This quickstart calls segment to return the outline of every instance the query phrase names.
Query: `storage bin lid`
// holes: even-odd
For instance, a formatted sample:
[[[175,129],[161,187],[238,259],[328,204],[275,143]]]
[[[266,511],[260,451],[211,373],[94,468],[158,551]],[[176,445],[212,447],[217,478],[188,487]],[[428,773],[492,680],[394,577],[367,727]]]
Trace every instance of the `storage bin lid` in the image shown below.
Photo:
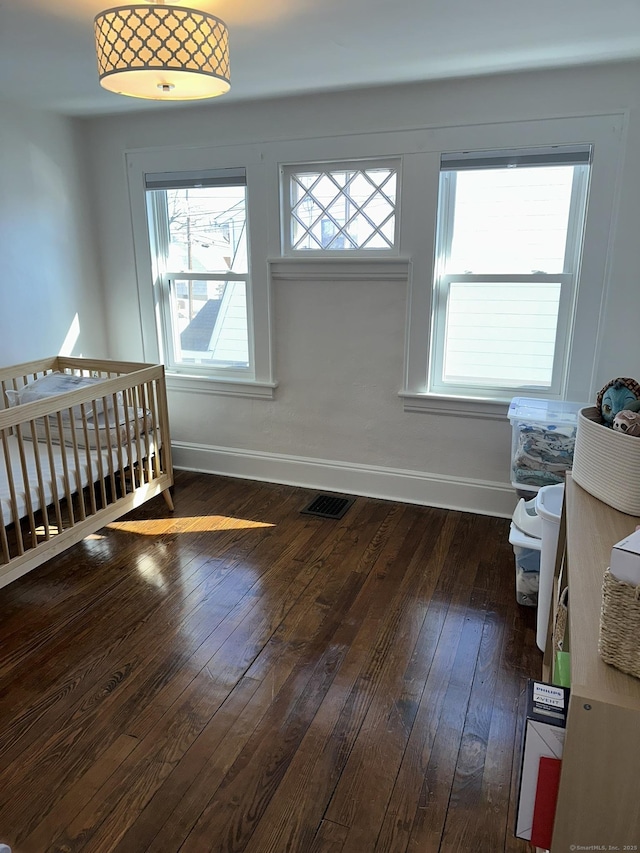
[[[531,423],[539,423],[547,425],[575,425],[577,421],[577,415],[579,411],[586,404],[567,401],[515,397],[511,401],[508,412],[509,421],[523,421]]]
[[[509,542],[512,546],[535,550],[541,550],[541,539],[535,538],[528,536],[516,527],[516,526],[512,521],[510,528]]]
[[[537,514],[544,520],[556,523],[560,523],[564,493],[564,484],[559,484],[542,487],[536,495],[535,504]]]
[[[521,498],[513,515],[513,522],[521,531],[530,536],[540,539],[542,536],[542,521],[535,509],[535,498],[527,501]]]

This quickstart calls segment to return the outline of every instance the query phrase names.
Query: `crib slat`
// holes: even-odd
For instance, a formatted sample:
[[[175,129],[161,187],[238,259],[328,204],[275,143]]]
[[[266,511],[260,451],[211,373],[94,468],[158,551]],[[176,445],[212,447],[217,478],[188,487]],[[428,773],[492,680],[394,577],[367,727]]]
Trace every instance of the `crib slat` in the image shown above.
[[[123,496],[127,493],[127,486],[124,474],[124,454],[122,438],[122,425],[119,424],[116,430],[116,443],[118,462],[118,466],[117,473],[120,486]],[[126,426],[127,410],[127,404],[128,398],[127,393],[128,389],[123,392],[122,398],[124,409],[124,422]],[[116,487],[114,486],[113,494],[116,495]],[[114,398],[115,401],[115,393]]]
[[[127,477],[127,469],[131,470],[131,463],[132,455],[131,451],[132,443],[132,432],[129,414],[129,409],[132,404],[131,389],[128,388],[124,400],[124,442],[121,454],[119,451],[119,459],[121,486],[123,494],[127,494],[128,490]],[[134,491],[133,479],[131,482],[131,491]]]
[[[50,539],[50,531],[47,507],[46,493],[43,480],[42,473],[40,455],[40,444],[37,439],[36,426],[36,422],[33,420],[29,422],[33,447],[32,447],[36,469],[36,475],[40,510],[42,515],[45,541]],[[34,528],[34,547],[37,540],[37,535]],[[29,483],[29,490],[31,484]]]
[[[144,453],[142,441],[142,434],[140,431],[140,420],[138,417],[138,409],[144,409],[144,400],[142,392],[143,385],[135,385],[135,392],[137,404],[133,410],[134,414],[133,425],[136,438],[136,460],[140,485],[143,486],[146,481],[144,463]]]
[[[161,475],[159,452],[159,446],[158,442],[159,430],[157,411],[157,382],[154,381],[149,384],[149,406],[151,422],[148,426],[148,430],[151,434],[152,448],[152,452],[155,478],[157,478]]]
[[[97,401],[93,400],[91,404],[92,408],[94,426],[96,449],[96,457],[102,506],[104,508],[107,504],[107,499],[105,481],[105,476],[102,455],[102,449],[100,439],[100,431],[99,426]],[[102,398],[103,412],[107,412],[106,398]],[[105,420],[109,419],[105,415]]]
[[[57,523],[58,533],[61,533],[64,528],[58,491],[57,476],[53,451],[53,440],[51,431],[50,418],[45,415],[44,421],[46,444],[49,466],[50,482],[52,495],[52,499]],[[59,436],[60,443],[62,444],[62,436]]]
[[[90,449],[88,446],[88,439],[85,434],[84,445],[84,454],[81,453],[83,448],[78,444],[76,448],[78,456],[78,460],[76,464],[76,479],[78,496],[83,513],[82,517],[95,515],[96,511],[95,494],[93,488],[93,463]],[[89,481],[91,485],[86,494],[82,482],[82,472],[79,461],[81,455],[83,455],[86,463]],[[77,442],[77,435],[76,426],[75,422],[72,426],[74,442]],[[81,423],[83,423],[82,431],[87,432],[84,428],[83,418],[81,416]],[[87,509],[87,494],[88,492],[89,505]],[[81,406],[81,413],[84,407]]]
[[[24,494],[27,512],[27,517],[30,529],[33,548],[37,545],[37,540],[36,527],[33,506],[31,496],[30,482],[28,472],[21,424],[17,424],[16,431],[22,475],[22,479],[24,488]]]
[[[2,549],[2,553],[3,563],[9,563],[11,556],[6,529],[6,523],[4,517],[4,512],[2,507],[2,503],[0,500],[0,545]],[[6,460],[7,453],[5,443],[6,445],[6,431],[2,430],[1,438],[5,451],[4,455]]]
[[[24,546],[20,521],[13,469],[8,443],[8,434],[6,430],[2,430],[2,439],[6,470],[10,495],[10,503],[12,519],[15,530],[17,551],[19,556],[24,553]]]
[[[111,400],[113,407],[115,425],[112,432],[110,422],[110,418],[105,417],[106,448],[106,454],[107,466],[109,470],[109,482],[111,489],[112,500],[115,500],[117,495],[115,473],[113,465],[113,454],[114,442],[119,431],[120,414],[118,410],[118,398],[116,394],[112,394]],[[106,404],[106,397],[104,403]]]
[[[97,505],[93,485],[95,481],[95,474],[93,462],[93,457],[91,452],[86,411],[86,404],[80,404],[81,422],[81,431],[84,437],[84,444],[87,470],[88,484],[89,486],[88,491],[90,511],[91,516],[97,514]],[[75,435],[76,422],[71,425]],[[79,487],[79,491],[83,491],[80,481]],[[100,454],[98,454],[98,459],[101,465]]]
[[[73,422],[73,411],[70,407],[68,410],[69,416],[69,432],[72,442],[71,446],[73,453],[73,464],[75,479],[75,486],[74,491],[78,496],[78,514],[81,521],[86,520],[86,513],[85,502],[82,485],[79,454],[76,434]],[[67,455],[63,454],[63,460]]]
[[[133,417],[128,414],[129,431],[128,436],[128,458],[131,481],[131,485],[133,492],[143,482],[140,473],[140,469],[139,462],[140,458],[139,433],[137,430],[137,420],[135,416],[139,407],[137,392],[137,386],[133,386],[130,390],[131,394],[131,410],[133,413]]]
[[[162,465],[162,469],[164,473],[169,473],[171,481],[173,482],[173,470],[172,455],[168,414],[168,405],[166,391],[166,386],[164,376],[164,368],[161,368],[162,372],[162,378],[157,385],[159,408],[161,441],[159,441],[159,452],[161,453]]]
[[[67,455],[65,452],[61,454],[63,469],[63,476],[65,496],[67,504],[67,510],[69,518],[69,523],[72,528],[75,524],[75,520],[69,470]],[[56,411],[58,430],[61,446],[64,444],[64,430],[61,410]]]
[[[141,412],[143,413],[141,418],[137,418],[138,423],[142,425],[142,437],[144,441],[145,449],[145,456],[144,463],[146,468],[147,478],[147,482],[152,482],[154,478],[153,473],[152,451],[148,426],[146,422],[146,413],[150,410],[149,387],[149,382],[141,386],[142,400]]]
[[[130,412],[127,412],[128,435],[127,436],[128,464],[130,475],[131,488],[133,492],[137,487],[137,464],[136,466],[137,454],[135,448],[135,418],[132,419]],[[135,392],[135,387],[130,387],[130,410],[135,413],[137,406],[137,398]]]
[[[0,545],[2,552],[2,563],[5,564],[9,562],[11,558],[8,540],[6,530],[4,516],[1,503],[0,504]]]

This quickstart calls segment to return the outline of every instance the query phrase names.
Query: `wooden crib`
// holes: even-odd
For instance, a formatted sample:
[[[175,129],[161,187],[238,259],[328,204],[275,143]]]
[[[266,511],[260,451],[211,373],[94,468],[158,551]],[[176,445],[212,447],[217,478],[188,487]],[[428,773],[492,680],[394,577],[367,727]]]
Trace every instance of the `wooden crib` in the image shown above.
[[[164,366],[58,356],[0,369],[0,588],[147,500],[162,493],[170,509],[174,509],[170,493],[173,475],[164,372]],[[59,394],[59,388],[73,388]]]

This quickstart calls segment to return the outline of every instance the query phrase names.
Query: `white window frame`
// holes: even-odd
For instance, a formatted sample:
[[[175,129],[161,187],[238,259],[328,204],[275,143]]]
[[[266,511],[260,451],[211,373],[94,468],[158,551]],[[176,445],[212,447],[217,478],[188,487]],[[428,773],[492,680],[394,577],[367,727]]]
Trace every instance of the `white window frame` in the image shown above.
[[[593,146],[588,203],[585,222],[579,284],[569,330],[569,345],[565,379],[561,392],[556,395],[532,392],[522,396],[563,399],[588,403],[597,384],[596,367],[603,344],[600,333],[601,317],[607,299],[616,203],[620,192],[621,170],[626,113],[616,113],[433,129],[423,150],[407,154],[403,159],[404,181],[421,190],[423,198],[421,217],[415,216],[403,222],[403,246],[414,258],[408,297],[408,313],[403,387],[399,393],[406,411],[503,420],[510,397],[502,393],[468,396],[462,394],[438,393],[429,388],[435,264],[436,255],[437,211],[441,157],[444,152],[493,151],[544,146],[589,144]],[[414,254],[414,247],[420,247],[420,256]]]
[[[577,293],[588,187],[590,164],[575,165],[568,221],[563,273],[501,274],[446,274],[453,236],[457,171],[446,168],[447,158],[445,154],[442,159],[439,187],[435,269],[429,380],[428,389],[430,393],[444,395],[449,394],[471,398],[478,397],[510,398],[516,395],[527,396],[544,395],[556,398],[562,396],[566,380],[571,336],[571,324]],[[448,300],[451,283],[484,283],[559,283],[561,288],[554,352],[553,373],[550,386],[516,385],[509,387],[493,385],[489,383],[468,385],[445,381],[444,376],[444,362]],[[496,162],[532,153],[546,165],[562,165],[565,161],[559,159],[557,149],[539,149],[534,151],[508,152],[503,151],[470,153],[454,158],[461,164],[482,160],[494,161],[494,166],[488,164],[481,168],[496,168]],[[572,149],[578,157],[581,153],[591,159],[590,146],[580,146]],[[572,154],[566,150],[567,160]]]
[[[277,385],[273,372],[270,283],[266,258],[268,254],[268,236],[261,203],[268,184],[264,159],[258,147],[248,145],[174,149],[151,149],[125,152],[132,223],[144,360],[166,363],[168,388],[205,393],[273,400]],[[163,257],[162,248],[154,245],[148,226],[148,220],[146,176],[150,174],[182,175],[240,168],[245,170],[247,187],[247,229],[248,249],[247,314],[249,342],[249,365],[247,369],[209,366],[195,367],[167,363],[167,353],[171,352],[163,321],[171,279],[202,278],[212,281],[217,275],[195,275],[161,268],[157,259]],[[224,280],[238,279],[237,274],[223,273]]]
[[[353,159],[341,161],[329,161],[280,164],[281,247],[282,255],[286,257],[368,257],[377,255],[390,256],[397,256],[399,252],[401,207],[400,202],[401,178],[401,157],[385,157],[383,158]],[[394,234],[392,247],[368,247],[333,249],[319,247],[315,249],[295,248],[292,243],[293,218],[291,192],[291,180],[293,176],[311,172],[364,171],[373,169],[392,169],[396,175],[396,195],[394,211]]]
[[[166,202],[161,202],[158,193],[168,189],[201,186],[204,174],[179,173],[171,176],[167,175],[168,181],[157,180],[158,186],[154,185],[153,175],[144,176],[147,192],[147,209],[151,243],[154,248],[154,271],[158,290],[160,329],[160,349],[163,361],[169,372],[175,374],[210,376],[214,372],[225,378],[236,378],[242,380],[253,377],[254,369],[252,319],[249,308],[250,278],[250,268],[245,275],[227,270],[223,273],[211,271],[200,273],[189,270],[171,270],[166,268],[166,260],[169,256],[169,233]],[[189,365],[174,360],[177,333],[172,308],[172,298],[175,282],[180,280],[229,282],[240,281],[245,283],[247,303],[247,324],[248,364],[246,368],[200,364]],[[246,175],[244,169],[216,170],[208,173],[211,185],[240,185],[246,187]],[[246,241],[250,244],[247,222]]]

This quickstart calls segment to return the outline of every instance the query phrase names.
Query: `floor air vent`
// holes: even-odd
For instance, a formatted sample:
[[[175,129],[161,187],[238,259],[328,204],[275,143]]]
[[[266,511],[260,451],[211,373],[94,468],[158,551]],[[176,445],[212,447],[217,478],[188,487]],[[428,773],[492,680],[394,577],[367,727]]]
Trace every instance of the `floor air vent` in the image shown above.
[[[300,513],[332,519],[341,519],[354,502],[355,498],[328,494],[326,495],[317,495]]]

